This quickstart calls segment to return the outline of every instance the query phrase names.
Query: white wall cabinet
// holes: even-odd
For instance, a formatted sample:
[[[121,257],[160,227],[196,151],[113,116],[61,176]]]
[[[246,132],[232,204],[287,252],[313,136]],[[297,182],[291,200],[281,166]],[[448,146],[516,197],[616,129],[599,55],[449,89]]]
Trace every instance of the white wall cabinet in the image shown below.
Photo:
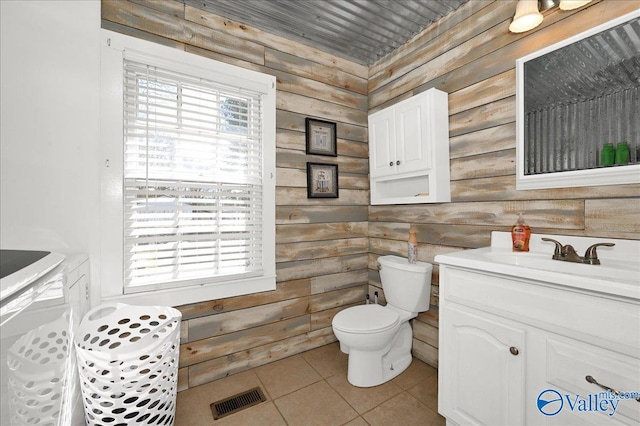
[[[440,266],[439,413],[446,417],[448,425],[556,425],[575,424],[598,425],[640,424],[640,402],[636,401],[640,387],[640,301],[584,290],[565,288],[536,281],[448,265],[445,256],[439,256]],[[604,386],[623,393],[632,393],[627,398],[617,399],[598,385],[588,380],[588,376]],[[614,412],[612,404],[605,399],[617,402]]]
[[[368,119],[371,187],[371,204],[401,204],[439,202],[450,202],[448,116],[448,94],[436,89],[430,89],[424,92],[370,115]]]

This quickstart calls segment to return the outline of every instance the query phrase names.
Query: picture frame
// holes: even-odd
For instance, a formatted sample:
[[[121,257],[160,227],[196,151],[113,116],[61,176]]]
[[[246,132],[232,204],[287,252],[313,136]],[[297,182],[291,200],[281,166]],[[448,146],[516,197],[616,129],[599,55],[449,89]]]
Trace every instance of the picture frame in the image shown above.
[[[339,198],[339,193],[338,170],[338,165],[334,164],[327,164],[307,162],[307,186],[308,198]]]
[[[305,120],[306,136],[306,153],[316,155],[330,156],[337,157],[337,146],[336,123],[307,117]]]

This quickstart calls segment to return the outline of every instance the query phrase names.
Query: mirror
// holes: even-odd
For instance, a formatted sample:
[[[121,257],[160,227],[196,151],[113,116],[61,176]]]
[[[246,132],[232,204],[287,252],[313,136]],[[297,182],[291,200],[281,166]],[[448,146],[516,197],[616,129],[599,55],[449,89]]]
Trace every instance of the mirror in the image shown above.
[[[516,96],[517,108],[517,189],[528,189],[640,183],[640,11],[636,11],[517,60],[516,64],[517,84]]]

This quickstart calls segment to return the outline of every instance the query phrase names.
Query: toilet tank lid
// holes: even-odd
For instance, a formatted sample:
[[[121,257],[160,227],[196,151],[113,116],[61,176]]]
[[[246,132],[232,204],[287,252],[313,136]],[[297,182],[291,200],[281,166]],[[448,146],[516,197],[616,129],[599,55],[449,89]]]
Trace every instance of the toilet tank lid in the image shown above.
[[[411,271],[422,273],[427,273],[433,269],[433,265],[429,263],[419,261],[414,264],[409,263],[407,258],[402,257],[393,255],[387,255],[378,257],[378,263],[383,266],[391,267]]]

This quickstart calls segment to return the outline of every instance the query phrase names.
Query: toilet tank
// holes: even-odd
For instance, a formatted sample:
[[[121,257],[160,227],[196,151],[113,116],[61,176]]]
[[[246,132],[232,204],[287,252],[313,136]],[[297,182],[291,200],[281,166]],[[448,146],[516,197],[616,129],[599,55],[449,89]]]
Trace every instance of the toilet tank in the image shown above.
[[[380,256],[378,260],[380,275],[385,297],[388,303],[403,310],[416,313],[427,311],[429,307],[431,288],[431,281],[433,265],[425,262],[418,262],[414,264],[410,264],[407,259],[399,256],[387,255],[389,256]]]

